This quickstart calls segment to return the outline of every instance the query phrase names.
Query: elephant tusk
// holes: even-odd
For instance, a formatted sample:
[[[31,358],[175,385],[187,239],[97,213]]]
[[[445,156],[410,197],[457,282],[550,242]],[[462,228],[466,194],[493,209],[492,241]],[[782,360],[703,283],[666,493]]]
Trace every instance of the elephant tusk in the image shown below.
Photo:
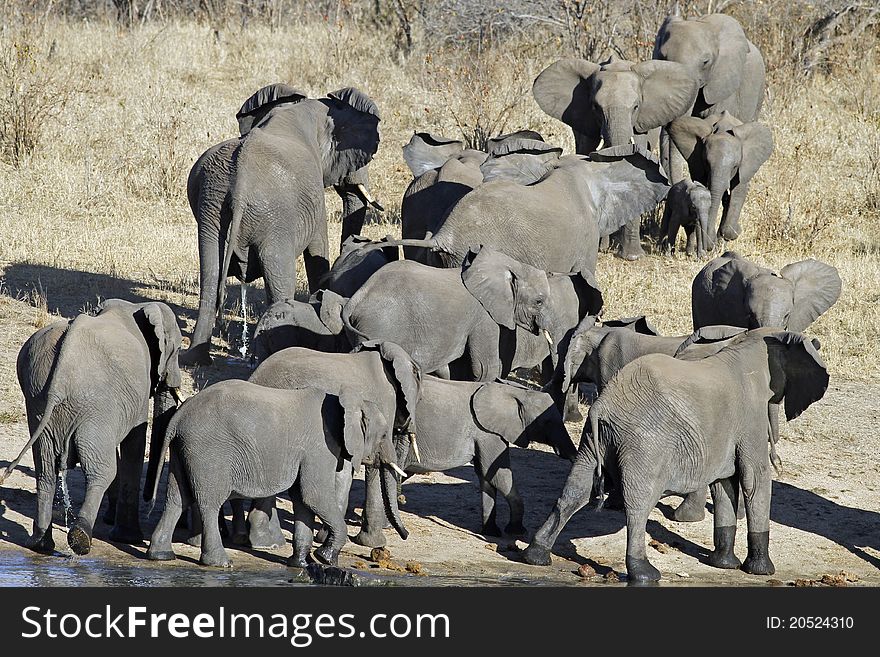
[[[542,332],[544,336],[550,347],[553,347],[554,343],[553,339],[548,330],[544,329]]]
[[[394,462],[391,462],[387,464],[393,470],[403,479],[407,477],[406,473]]]
[[[421,462],[418,446],[416,442],[416,433],[410,433],[409,435],[411,447],[412,447],[415,458],[418,463],[422,463]]]
[[[368,206],[369,205],[373,207],[380,212],[384,212],[384,207],[380,204],[373,198],[371,196],[363,184],[360,183],[356,185],[356,189],[359,194]]]

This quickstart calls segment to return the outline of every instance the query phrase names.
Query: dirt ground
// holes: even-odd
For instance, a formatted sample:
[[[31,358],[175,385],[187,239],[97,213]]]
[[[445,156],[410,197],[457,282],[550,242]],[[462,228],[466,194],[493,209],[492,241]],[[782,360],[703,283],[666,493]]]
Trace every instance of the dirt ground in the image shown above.
[[[854,585],[880,585],[880,438],[880,385],[833,381],[825,397],[784,429],[779,451],[784,463],[783,473],[774,479],[771,530],[771,556],[778,572],[770,578],[712,568],[704,562],[712,541],[712,513],[699,523],[678,523],[665,517],[679,500],[670,496],[652,513],[648,526],[648,556],[663,575],[662,584],[719,585],[815,584],[821,582]],[[527,543],[510,539],[488,540],[478,533],[480,496],[472,467],[463,467],[447,472],[412,477],[404,485],[403,518],[411,533],[406,542],[386,528],[391,560],[380,566],[370,561],[370,551],[350,542],[344,548],[339,565],[398,581],[403,577],[409,583],[482,585],[501,584],[606,585],[624,580],[625,526],[623,512],[589,507],[576,514],[556,543],[552,565],[545,568],[522,563],[519,552]],[[22,546],[31,529],[35,508],[33,465],[29,454],[0,489],[0,561],[38,570],[54,560],[76,561],[68,548],[64,529],[56,524],[55,539],[59,552],[55,557],[23,558],[30,552]],[[513,472],[526,505],[526,525],[532,532],[539,527],[560,492],[570,465],[538,445],[528,449],[513,449]],[[145,561],[146,545],[130,546],[107,542],[108,527],[99,522],[90,559],[98,559],[97,583],[101,583],[100,565],[150,568],[151,577],[165,572],[172,581],[186,569],[199,571],[200,582],[225,577],[221,571],[198,566],[198,549],[175,543],[178,561],[157,564]],[[258,574],[261,581],[289,582],[292,572],[283,565],[291,547],[269,552],[228,548],[236,570]],[[0,424],[0,467],[13,458],[27,438],[26,422]],[[354,483],[349,512],[349,533],[354,536],[363,495],[362,472]],[[74,507],[82,495],[82,479],[79,470],[68,475]],[[282,526],[287,532],[293,528],[289,500],[280,500]],[[161,500],[150,517],[144,514],[143,527],[148,537],[161,511]],[[739,522],[737,555],[745,558],[746,521]],[[198,371],[200,384],[220,376],[218,365]],[[247,367],[226,367],[223,373],[246,377]],[[499,525],[505,523],[507,509],[502,499],[499,503]],[[569,425],[576,442],[581,427]]]

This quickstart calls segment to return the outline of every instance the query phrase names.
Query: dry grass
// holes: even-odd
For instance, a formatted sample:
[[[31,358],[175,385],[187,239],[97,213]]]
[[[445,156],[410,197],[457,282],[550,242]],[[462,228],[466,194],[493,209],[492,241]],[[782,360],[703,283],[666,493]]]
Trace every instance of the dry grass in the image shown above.
[[[124,294],[159,299],[177,305],[189,323],[197,303],[198,274],[195,226],[184,196],[188,168],[206,147],[238,133],[234,113],[253,90],[270,82],[286,81],[316,95],[350,84],[366,90],[382,110],[382,144],[371,168],[374,186],[391,222],[367,227],[370,235],[398,234],[399,202],[410,177],[399,151],[415,129],[461,137],[461,130],[533,128],[571,152],[574,146],[568,128],[544,115],[528,94],[533,77],[561,54],[558,40],[540,39],[482,53],[479,60],[419,52],[404,60],[390,47],[387,35],[329,22],[270,29],[253,21],[246,29],[229,27],[219,41],[209,26],[191,22],[152,24],[126,31],[101,22],[77,23],[51,19],[33,34],[34,75],[41,79],[56,70],[72,71],[77,87],[55,114],[44,121],[33,155],[17,167],[0,162],[0,271],[6,280],[0,303],[2,404],[21,407],[14,378],[14,354],[27,335],[56,308],[67,316],[102,297]],[[841,299],[812,329],[835,376],[874,381],[880,372],[880,316],[876,310],[880,287],[880,87],[878,47],[872,43],[845,70],[805,80],[774,71],[763,117],[773,128],[777,151],[756,177],[744,213],[745,232],[735,245],[738,252],[774,268],[812,255],[838,266],[845,285]],[[702,263],[651,256],[637,263],[624,263],[604,254],[596,272],[607,296],[607,316],[646,313],[664,333],[690,331],[690,282]],[[47,301],[41,309],[13,299],[41,287]],[[0,33],[0,50],[6,50],[18,34],[14,25]],[[332,217],[338,217],[339,202],[331,192],[327,197]],[[333,223],[334,244],[340,227]]]

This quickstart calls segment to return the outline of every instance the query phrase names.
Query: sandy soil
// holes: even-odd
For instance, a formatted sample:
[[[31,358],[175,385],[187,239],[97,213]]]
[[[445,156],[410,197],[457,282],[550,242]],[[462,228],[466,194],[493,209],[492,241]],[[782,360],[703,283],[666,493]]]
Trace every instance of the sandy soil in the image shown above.
[[[737,571],[720,571],[704,563],[712,541],[712,515],[698,523],[684,524],[666,518],[679,498],[666,498],[652,514],[648,525],[649,557],[662,573],[665,584],[760,585],[822,580],[822,576],[844,573],[849,585],[880,585],[880,437],[880,386],[833,380],[825,398],[785,428],[779,451],[785,465],[773,484],[771,555],[778,571],[774,577],[756,577]],[[368,550],[349,542],[342,553],[341,565],[388,576],[398,576],[409,567],[444,583],[485,584],[498,583],[573,584],[618,582],[624,569],[625,527],[622,511],[584,509],[571,520],[554,548],[553,565],[545,568],[522,564],[517,550],[526,546],[522,541],[487,539],[478,534],[480,497],[472,467],[464,467],[448,472],[413,477],[404,484],[406,500],[402,515],[412,535],[404,542],[390,529],[386,530],[391,558],[390,569],[370,562]],[[560,492],[569,468],[568,464],[543,448],[513,449],[514,473],[526,505],[526,525],[532,532],[540,525]],[[31,529],[35,506],[33,465],[29,455],[0,489],[0,561],[28,553],[23,543]],[[236,568],[287,581],[292,575],[283,565],[290,548],[269,552],[242,550],[229,547]],[[158,566],[144,560],[146,546],[115,545],[106,540],[110,528],[98,522],[92,556],[111,564]],[[12,459],[26,439],[26,422],[0,424],[0,466]],[[157,567],[211,570],[197,566],[198,549],[175,543],[178,560]],[[363,500],[363,483],[360,475],[353,488],[349,513],[349,534],[357,533],[357,515]],[[82,496],[82,476],[78,470],[69,475],[74,506]],[[200,370],[196,377],[198,386],[221,376],[217,367]],[[293,527],[289,502],[280,501],[282,525],[288,531]],[[56,525],[55,538],[61,554],[69,554],[64,529]],[[740,520],[737,553],[745,558],[746,523]],[[144,516],[144,528],[148,536],[161,510],[161,502],[151,516]],[[576,571],[585,564],[597,574],[585,580]],[[506,521],[507,508],[502,499],[499,504],[500,526]],[[226,368],[223,374],[246,375],[246,368]],[[571,425],[572,436],[577,437],[581,427]],[[38,558],[32,567],[39,568],[46,558]]]

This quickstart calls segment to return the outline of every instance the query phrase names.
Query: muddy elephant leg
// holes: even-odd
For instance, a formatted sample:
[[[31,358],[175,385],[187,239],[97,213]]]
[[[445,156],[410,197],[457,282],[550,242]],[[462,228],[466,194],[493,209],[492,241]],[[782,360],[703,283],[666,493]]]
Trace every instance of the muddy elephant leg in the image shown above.
[[[640,218],[637,217],[624,226],[621,230],[620,235],[620,247],[616,255],[621,258],[628,261],[634,261],[640,259],[644,254],[640,240]]]
[[[303,502],[298,481],[288,490],[293,504],[294,517],[293,552],[286,564],[290,567],[304,568],[308,566],[308,556],[314,540],[315,513]]]
[[[759,466],[746,463],[741,464],[741,481],[744,493],[748,530],[748,554],[742,568],[747,573],[759,575],[770,575],[775,573],[775,567],[769,556],[769,524],[771,493],[771,477],[765,455]]]
[[[68,543],[76,554],[83,555],[90,551],[93,528],[99,508],[105,493],[116,475],[116,449],[101,449],[102,445],[113,444],[112,436],[104,437],[94,429],[83,428],[76,440],[78,454],[88,453],[90,457],[84,457],[81,464],[85,475],[86,485],[84,500],[73,526],[68,533]],[[91,449],[85,450],[79,448],[82,443],[88,443]],[[111,431],[108,427],[103,431]]]
[[[730,190],[730,194],[724,207],[719,228],[719,236],[726,240],[731,241],[737,239],[741,233],[740,216],[749,187],[749,183],[741,183]]]
[[[232,529],[231,542],[235,545],[248,545],[249,541],[248,536],[248,531],[245,508],[245,500],[240,498],[230,499],[230,504],[232,511]]]
[[[731,569],[741,567],[741,561],[734,555],[734,547],[736,532],[736,514],[735,510],[738,494],[738,482],[733,478],[727,478],[714,482],[710,487],[714,509],[714,549],[710,554],[708,560],[709,564],[718,568]]]
[[[329,252],[327,241],[326,227],[324,233],[315,235],[311,243],[308,245],[303,254],[307,279],[310,293],[315,293],[320,287],[322,278],[330,271]]]
[[[650,508],[628,508],[626,510],[627,534],[626,559],[627,576],[629,581],[636,582],[647,582],[658,581],[662,574],[648,561],[646,554],[646,526]]]
[[[151,560],[172,560],[176,558],[172,548],[172,539],[174,530],[183,511],[190,506],[191,501],[183,492],[179,484],[181,475],[173,460],[169,467],[169,471],[165,505],[162,515],[152,534],[147,554],[147,558]]]
[[[52,530],[53,503],[57,480],[56,463],[56,456],[48,450],[43,451],[43,440],[32,447],[35,470],[37,474],[36,490],[37,496],[37,511],[32,534],[27,543],[27,547],[39,553],[51,554],[55,548]]]
[[[139,509],[140,478],[143,467],[146,446],[147,424],[146,421],[133,428],[121,444],[117,478],[118,484],[118,497],[115,523],[109,535],[110,539],[117,542],[132,544],[140,543],[145,540],[140,526]]]
[[[547,519],[535,535],[523,555],[526,562],[535,565],[549,565],[551,561],[550,551],[558,536],[572,515],[585,506],[589,501],[592,490],[596,463],[583,452],[579,451],[561,495]]]
[[[687,494],[680,505],[673,511],[672,518],[679,522],[697,522],[705,519],[706,493],[705,488],[702,488],[697,491]]]
[[[203,524],[200,561],[201,565],[219,567],[231,567],[232,564],[223,546],[219,528],[219,509],[225,500],[227,496],[223,494],[219,502],[215,499],[201,499],[196,501]]]
[[[383,547],[386,543],[386,539],[382,530],[386,519],[386,515],[381,492],[380,469],[368,465],[365,469],[365,484],[366,494],[362,516],[361,531],[351,540],[356,544],[368,547]]]
[[[286,539],[281,529],[275,497],[269,497],[253,500],[250,512],[248,515],[249,531],[248,537],[251,547],[261,549],[277,549],[286,545]]]

